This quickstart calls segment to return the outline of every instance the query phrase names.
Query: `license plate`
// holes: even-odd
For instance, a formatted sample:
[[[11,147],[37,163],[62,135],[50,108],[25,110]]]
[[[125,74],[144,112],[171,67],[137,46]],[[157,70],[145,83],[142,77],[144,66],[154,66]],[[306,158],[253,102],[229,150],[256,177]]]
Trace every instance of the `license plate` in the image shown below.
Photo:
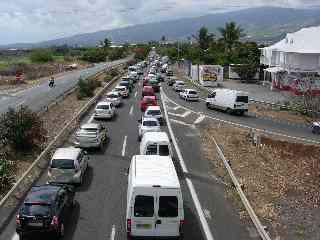
[[[42,227],[43,225],[43,223],[41,222],[31,222],[27,225],[34,227]]]
[[[151,228],[151,224],[137,224],[137,228],[150,229]]]

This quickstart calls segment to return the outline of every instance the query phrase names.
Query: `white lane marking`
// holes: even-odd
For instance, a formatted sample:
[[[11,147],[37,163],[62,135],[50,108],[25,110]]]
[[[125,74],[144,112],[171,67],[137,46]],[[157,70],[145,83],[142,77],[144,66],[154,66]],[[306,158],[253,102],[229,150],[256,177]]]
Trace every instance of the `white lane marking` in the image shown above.
[[[137,96],[137,90],[134,95],[135,99]]]
[[[203,209],[204,214],[207,219],[211,220],[212,219],[211,214],[211,212],[207,209]]]
[[[133,110],[134,106],[132,105],[129,112],[129,115],[132,115],[133,114]]]
[[[200,115],[195,121],[194,123],[195,125],[200,123],[205,119],[205,115]]]
[[[112,230],[110,236],[110,240],[114,240],[115,239],[116,229],[114,224],[112,227]]]
[[[191,111],[188,111],[183,114],[182,115],[183,119],[184,118],[191,114]]]
[[[19,240],[19,237],[17,233],[14,233],[14,234],[11,239],[12,240]]]
[[[203,211],[198,197],[193,184],[191,180],[188,178],[186,178],[186,182],[193,200],[196,209],[200,220],[203,231],[205,234],[207,240],[214,240],[213,236],[211,232],[210,228],[206,219]],[[163,93],[163,91],[161,91],[162,99],[163,99],[162,103],[164,111],[168,129],[174,146],[178,156],[179,162],[183,171],[188,174],[188,171],[184,162],[181,152],[179,148],[170,123],[166,107],[165,100]]]
[[[125,156],[127,141],[127,136],[125,136],[122,149],[122,156]]]
[[[181,125],[188,126],[188,127],[195,128],[195,125],[186,123],[185,122],[174,119],[170,119],[170,121]]]
[[[93,113],[88,121],[88,123],[91,123],[94,119],[94,115]]]
[[[178,110],[180,107],[181,106],[177,106],[173,108],[174,111]]]
[[[320,142],[313,140],[305,138],[292,136],[268,130],[256,128],[241,124],[225,120],[213,117],[207,114],[204,114],[206,117],[212,120],[235,126],[247,129],[251,129],[260,132],[276,136],[285,137],[285,138],[294,139],[299,141],[312,143],[319,144],[320,144]],[[194,111],[177,103],[171,99],[166,96],[164,92],[163,94],[167,101],[168,101],[176,105],[181,106],[179,107],[188,111],[191,111],[192,113],[199,114],[199,112]]]

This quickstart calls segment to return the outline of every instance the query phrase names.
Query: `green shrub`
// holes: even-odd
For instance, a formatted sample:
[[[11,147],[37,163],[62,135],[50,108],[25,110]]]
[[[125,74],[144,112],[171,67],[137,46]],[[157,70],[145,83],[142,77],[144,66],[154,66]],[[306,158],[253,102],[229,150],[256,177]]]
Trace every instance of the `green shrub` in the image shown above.
[[[95,80],[85,80],[81,78],[80,78],[78,82],[78,90],[77,95],[78,99],[84,99],[82,98],[92,97],[94,95],[94,91],[97,86],[96,85]]]
[[[32,62],[37,63],[44,63],[48,62],[53,61],[53,55],[51,50],[49,49],[35,49],[31,51],[30,58]]]
[[[112,78],[118,75],[119,75],[119,70],[116,68],[112,68],[109,72],[109,73]]]
[[[107,82],[111,81],[112,77],[111,75],[107,74],[104,78],[104,82]]]
[[[41,147],[45,139],[46,132],[44,128],[42,119],[35,113],[33,112],[25,106],[21,106],[16,110],[12,108],[9,108],[8,112],[1,115],[0,124],[0,141],[10,146],[13,150],[18,151],[23,151],[30,150]]]
[[[4,192],[5,190],[10,188],[14,181],[14,169],[15,165],[14,162],[9,162],[7,159],[7,154],[4,152],[0,152],[0,192]]]

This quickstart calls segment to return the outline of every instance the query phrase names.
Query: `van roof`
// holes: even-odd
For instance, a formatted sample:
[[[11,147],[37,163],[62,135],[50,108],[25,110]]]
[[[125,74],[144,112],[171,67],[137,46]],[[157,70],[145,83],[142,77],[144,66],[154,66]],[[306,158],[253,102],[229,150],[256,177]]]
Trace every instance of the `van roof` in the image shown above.
[[[211,92],[220,92],[229,93],[233,93],[239,95],[246,95],[247,97],[248,93],[245,93],[247,92],[231,89],[216,89]]]
[[[152,187],[156,185],[162,188],[180,188],[180,183],[171,158],[167,156],[149,155],[136,155],[132,157],[133,165],[133,187]]]
[[[147,132],[143,134],[144,141],[149,142],[149,141],[154,142],[169,142],[169,140],[168,136],[166,132]]]
[[[148,106],[146,111],[151,110],[161,110],[160,107],[161,106]]]

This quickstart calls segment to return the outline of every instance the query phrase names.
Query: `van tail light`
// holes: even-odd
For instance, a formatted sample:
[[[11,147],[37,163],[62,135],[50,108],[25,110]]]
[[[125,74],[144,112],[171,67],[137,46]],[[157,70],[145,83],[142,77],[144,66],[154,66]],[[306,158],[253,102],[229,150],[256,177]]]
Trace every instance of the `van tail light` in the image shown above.
[[[58,228],[59,224],[59,221],[57,216],[54,216],[51,222],[51,226],[55,227],[53,228]]]
[[[127,234],[130,234],[131,232],[131,228],[132,224],[131,219],[127,219]]]
[[[179,233],[182,233],[183,232],[183,228],[185,221],[186,220],[180,220],[179,231]]]
[[[16,217],[16,224],[17,226],[21,226],[21,222],[20,217],[18,214]]]

